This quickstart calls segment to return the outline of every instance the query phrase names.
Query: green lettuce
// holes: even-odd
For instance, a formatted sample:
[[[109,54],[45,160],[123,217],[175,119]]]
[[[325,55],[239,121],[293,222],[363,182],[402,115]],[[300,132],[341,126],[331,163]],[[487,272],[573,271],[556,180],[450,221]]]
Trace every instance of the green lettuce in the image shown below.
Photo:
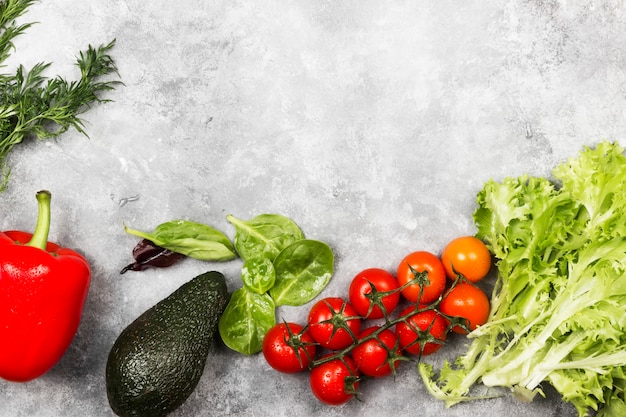
[[[558,391],[564,400],[574,405],[581,417],[596,409],[599,417],[626,416],[625,390],[626,386],[626,158],[619,144],[602,141],[594,148],[586,147],[577,155],[553,169],[553,179],[526,176],[487,182],[477,196],[478,207],[474,214],[477,236],[485,242],[496,259],[498,274],[492,295],[489,321],[468,335],[471,340],[468,351],[452,363],[446,362],[437,377],[431,365],[420,362],[419,371],[430,393],[450,406],[463,401],[512,393],[520,399],[530,401],[538,394],[543,395],[541,384],[549,383]],[[477,392],[481,386],[489,388],[484,392]]]

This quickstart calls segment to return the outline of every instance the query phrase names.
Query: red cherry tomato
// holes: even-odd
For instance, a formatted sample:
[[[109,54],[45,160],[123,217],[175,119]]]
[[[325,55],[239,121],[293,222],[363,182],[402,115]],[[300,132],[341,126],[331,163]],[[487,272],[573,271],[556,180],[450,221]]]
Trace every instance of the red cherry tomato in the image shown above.
[[[339,297],[329,297],[320,300],[312,306],[308,316],[309,331],[314,340],[322,346],[328,349],[335,350],[339,350],[348,346],[358,339],[359,332],[361,327],[361,320],[356,310],[346,301]]]
[[[303,327],[294,323],[281,323],[272,327],[265,335],[262,346],[262,352],[268,364],[273,368],[278,371],[286,373],[295,373],[307,369],[316,352],[316,346],[314,341],[307,330],[303,332]]]
[[[385,329],[374,338],[368,340],[360,343],[352,351],[352,356],[359,372],[365,375],[373,377],[382,377],[392,374],[392,369],[389,362],[389,352],[395,352],[396,356],[400,356],[401,350],[397,344],[397,338],[393,331]],[[359,338],[362,340],[367,336],[378,330],[379,326],[373,326],[362,331]],[[394,370],[401,364],[397,360],[393,362]]]
[[[334,359],[328,362],[323,363],[313,368],[310,373],[310,384],[313,394],[322,402],[328,405],[337,405],[344,404],[352,398],[358,388],[359,380],[358,382],[359,373],[353,360],[346,355],[343,359]]]
[[[477,326],[485,324],[488,319],[490,308],[489,300],[486,294],[479,288],[472,284],[464,282],[459,282],[444,296],[439,306],[441,313],[453,317],[460,317],[466,319],[470,330],[474,330]],[[455,333],[465,334],[468,332],[460,326],[454,326],[452,329]]]
[[[447,339],[447,322],[445,318],[432,309],[416,312],[415,307],[411,305],[401,312],[400,316],[409,318],[404,322],[400,322],[396,324],[396,331],[400,345],[405,352],[414,355],[429,355],[441,348],[442,344]]]
[[[453,240],[447,245],[442,254],[442,259],[448,278],[452,280],[456,279],[458,273],[469,281],[473,282],[477,282],[483,279],[488,273],[491,267],[492,261],[490,252],[484,243],[475,237],[471,236],[464,236]]]
[[[400,263],[397,270],[397,280],[400,286],[404,286],[412,280],[417,278],[418,282],[407,286],[401,291],[404,298],[413,303],[427,304],[433,302],[442,294],[446,284],[446,275],[444,267],[440,259],[435,255],[429,252],[423,251],[419,251],[408,254]]]
[[[390,314],[395,309],[399,302],[400,294],[397,290],[399,286],[397,281],[393,275],[385,270],[377,268],[372,268],[361,271],[354,277],[349,288],[349,299],[351,304],[362,318],[378,319]],[[377,299],[370,299],[374,287],[376,293],[389,293],[385,295],[380,294]],[[381,305],[385,311],[381,310]]]

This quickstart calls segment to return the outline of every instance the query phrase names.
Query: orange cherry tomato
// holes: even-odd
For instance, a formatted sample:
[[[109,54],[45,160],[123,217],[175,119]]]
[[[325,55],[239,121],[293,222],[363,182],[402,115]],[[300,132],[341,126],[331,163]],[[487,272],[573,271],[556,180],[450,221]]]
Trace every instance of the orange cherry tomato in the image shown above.
[[[448,292],[444,296],[439,306],[440,312],[451,317],[459,317],[467,320],[469,329],[473,330],[487,322],[490,310],[490,304],[487,295],[479,288],[471,283],[463,282],[459,282]],[[466,330],[457,325],[452,328],[455,333],[466,334]]]
[[[442,254],[441,258],[445,268],[448,278],[452,280],[456,279],[458,273],[471,282],[477,282],[483,279],[488,273],[491,267],[492,261],[491,255],[485,244],[477,238],[472,236],[463,236],[453,240],[447,245]]]

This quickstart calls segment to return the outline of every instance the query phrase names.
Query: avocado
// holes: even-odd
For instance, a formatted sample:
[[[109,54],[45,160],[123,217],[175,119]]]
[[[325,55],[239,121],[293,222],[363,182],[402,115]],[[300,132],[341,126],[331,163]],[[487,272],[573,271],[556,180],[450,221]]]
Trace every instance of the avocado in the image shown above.
[[[120,417],[153,417],[164,416],[181,406],[191,394],[197,385],[204,370],[205,364],[217,334],[218,321],[228,302],[229,296],[224,276],[220,272],[211,271],[200,275],[184,284],[170,295],[146,311],[123,330],[115,342],[109,354],[106,366],[106,386],[109,403],[113,411]]]

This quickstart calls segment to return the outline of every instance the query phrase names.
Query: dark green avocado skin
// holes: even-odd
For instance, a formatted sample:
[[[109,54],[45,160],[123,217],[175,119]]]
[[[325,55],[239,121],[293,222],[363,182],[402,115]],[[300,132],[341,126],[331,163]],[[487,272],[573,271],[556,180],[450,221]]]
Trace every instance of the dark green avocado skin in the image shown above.
[[[146,311],[121,332],[109,354],[106,367],[106,383],[108,400],[113,411],[120,417],[155,417],[164,416],[181,406],[191,394],[197,385],[203,372],[207,358],[217,334],[218,321],[230,298],[224,277],[220,272],[211,271],[198,276],[183,285],[167,297]]]

